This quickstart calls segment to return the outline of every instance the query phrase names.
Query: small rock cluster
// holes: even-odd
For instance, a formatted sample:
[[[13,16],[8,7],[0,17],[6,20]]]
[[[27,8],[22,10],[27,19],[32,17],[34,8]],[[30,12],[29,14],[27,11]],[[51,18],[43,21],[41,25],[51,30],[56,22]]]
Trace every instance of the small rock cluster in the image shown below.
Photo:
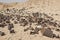
[[[42,13],[38,12],[34,13],[34,12],[30,14],[31,13],[25,12],[25,9],[24,8],[19,10],[15,10],[14,8],[12,9],[7,9],[2,12],[1,10],[0,15],[0,27],[5,28],[3,27],[8,26],[8,29],[10,33],[15,33],[14,28],[14,24],[20,24],[20,26],[27,27],[25,26],[29,25],[29,27],[25,29],[24,28],[24,32],[29,31],[27,30],[31,30],[30,33],[30,35],[38,34],[40,33],[38,32],[43,30],[42,34],[44,36],[51,37],[49,38],[56,37],[56,38],[59,37],[60,39],[60,37],[55,35],[50,27],[49,29],[48,26],[59,27],[60,28],[60,26],[59,22],[54,19],[54,18],[50,16],[45,13]],[[0,32],[1,37],[2,36],[6,34],[4,32]],[[34,29],[32,26],[32,24],[37,25]],[[56,30],[56,31],[60,31],[60,29],[57,29]],[[12,20],[14,23],[11,23]],[[38,25],[39,27],[37,27]],[[26,14],[27,14],[27,15],[26,16]],[[57,24],[57,22],[58,22],[58,23]],[[35,23],[37,24],[34,24]],[[39,26],[39,25],[40,25],[41,26]],[[45,29],[43,29],[43,28],[44,28]]]

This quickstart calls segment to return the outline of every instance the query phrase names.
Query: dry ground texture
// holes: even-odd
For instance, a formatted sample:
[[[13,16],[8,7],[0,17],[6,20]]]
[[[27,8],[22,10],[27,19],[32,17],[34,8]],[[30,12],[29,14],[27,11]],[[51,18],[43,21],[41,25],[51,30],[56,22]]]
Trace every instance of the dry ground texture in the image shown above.
[[[60,40],[60,0],[29,0],[29,1],[22,3],[12,3],[8,4],[4,3],[0,3],[0,40]]]

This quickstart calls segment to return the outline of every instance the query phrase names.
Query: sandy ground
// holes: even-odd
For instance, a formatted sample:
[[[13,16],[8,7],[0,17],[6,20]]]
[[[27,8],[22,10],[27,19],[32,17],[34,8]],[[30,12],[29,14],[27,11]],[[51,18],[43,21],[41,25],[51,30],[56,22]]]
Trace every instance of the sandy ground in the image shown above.
[[[49,13],[54,15],[52,17],[56,20],[60,21],[60,3],[59,5],[60,1],[60,0],[31,0],[29,1],[28,1],[24,3],[16,3],[12,5],[11,3],[10,6],[11,4],[10,8],[8,4],[8,7],[6,4],[6,6],[1,4],[0,6],[0,10],[4,9],[5,10],[7,8],[11,9],[14,8],[20,9],[24,7],[25,9],[26,7],[27,11],[34,12],[38,12],[45,13],[49,15]],[[7,28],[7,26],[4,28],[0,28],[0,30],[5,32],[7,35],[3,36],[0,36],[0,40],[60,40],[60,39],[55,38],[51,38],[43,36],[42,35],[40,31],[39,34],[34,35],[30,35],[29,33],[30,31],[25,32],[23,31],[24,27],[23,27],[18,24],[14,24],[14,30],[17,32],[14,34],[10,34]],[[58,15],[59,16],[55,16],[56,12]],[[32,26],[35,27],[35,25]],[[57,33],[56,31],[55,33]],[[58,33],[60,33],[59,31]],[[27,27],[28,27],[28,26],[27,25]]]

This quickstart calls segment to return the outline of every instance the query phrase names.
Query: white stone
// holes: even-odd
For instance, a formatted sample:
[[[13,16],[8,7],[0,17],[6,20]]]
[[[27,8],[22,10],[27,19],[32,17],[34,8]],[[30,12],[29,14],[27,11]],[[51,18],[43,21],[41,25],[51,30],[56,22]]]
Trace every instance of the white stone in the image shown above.
[[[38,25],[37,28],[42,28],[42,26],[40,25]]]

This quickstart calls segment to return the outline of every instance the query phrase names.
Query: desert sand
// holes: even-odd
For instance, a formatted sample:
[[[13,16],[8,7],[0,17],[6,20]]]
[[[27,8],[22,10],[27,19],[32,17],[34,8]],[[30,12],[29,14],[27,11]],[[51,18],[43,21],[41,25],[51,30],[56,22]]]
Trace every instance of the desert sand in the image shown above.
[[[5,21],[2,21],[3,22],[6,23],[7,26],[5,26],[4,27],[3,26],[1,27],[1,25],[0,25],[0,31],[2,31],[0,32],[0,40],[60,40],[60,0],[29,0],[30,1],[24,2],[24,3],[10,3],[10,4],[6,4],[6,3],[0,3],[0,15],[3,15],[3,16],[0,16],[0,18],[2,18],[2,20],[3,20],[3,18],[2,17],[4,16],[4,19],[5,17],[8,17],[7,19],[5,19]],[[40,15],[38,18],[41,16],[40,14],[42,14],[42,18],[43,18],[43,20],[47,20],[47,19],[50,20],[50,17],[54,19],[52,20],[52,24],[49,24],[49,22],[51,22],[51,21],[48,21],[46,24],[47,27],[45,27],[45,25],[42,25],[42,24],[44,24],[44,23],[41,24],[37,24],[38,20],[40,22],[39,19],[38,19],[37,21],[35,21],[36,20],[36,17],[32,16],[33,13],[38,13],[36,15],[38,14],[38,15]],[[32,23],[32,25],[30,25],[30,22],[27,23],[25,23],[25,25],[23,25],[24,24],[24,21],[22,21],[19,18],[21,18],[22,19],[23,18],[23,19],[26,19],[28,21],[31,16],[33,21],[34,20],[34,22]],[[47,37],[49,36],[43,35],[46,32],[46,29],[50,30],[51,31],[53,32],[52,36]],[[13,32],[10,33],[11,29],[8,29],[10,23],[13,23],[14,27],[12,27],[12,30],[14,30]],[[5,33],[5,35],[3,34],[3,36],[1,36],[1,32],[4,32]],[[6,22],[6,20],[9,20],[10,21],[10,23],[9,22]],[[49,16],[47,18],[45,17],[47,15]],[[13,17],[10,20],[9,17]],[[29,29],[24,31],[24,29],[27,29],[28,28]],[[57,35],[53,37],[53,34]],[[17,21],[15,24],[14,21]],[[57,24],[54,24],[55,21]],[[49,31],[47,31],[47,33],[49,33]],[[34,31],[38,30],[37,32]],[[31,29],[31,27],[34,29]],[[46,14],[45,16],[44,14]],[[26,18],[24,18],[26,16]],[[37,27],[37,29],[35,29]],[[59,35],[59,37],[57,37]],[[42,21],[45,22],[45,21]],[[51,33],[49,34],[50,35]],[[10,16],[8,17],[8,16]],[[17,16],[19,16],[17,17]],[[57,26],[55,27],[55,26]],[[33,33],[31,34],[31,33]],[[18,18],[18,19],[17,18]],[[46,19],[45,19],[46,18]],[[18,20],[18,21],[17,20]],[[26,21],[25,21],[26,22]],[[1,24],[1,23],[0,23]],[[26,25],[27,24],[27,25]],[[53,24],[54,24],[54,25]],[[42,26],[41,26],[42,25]],[[51,29],[51,30],[50,29]],[[56,31],[57,30],[57,31]]]

